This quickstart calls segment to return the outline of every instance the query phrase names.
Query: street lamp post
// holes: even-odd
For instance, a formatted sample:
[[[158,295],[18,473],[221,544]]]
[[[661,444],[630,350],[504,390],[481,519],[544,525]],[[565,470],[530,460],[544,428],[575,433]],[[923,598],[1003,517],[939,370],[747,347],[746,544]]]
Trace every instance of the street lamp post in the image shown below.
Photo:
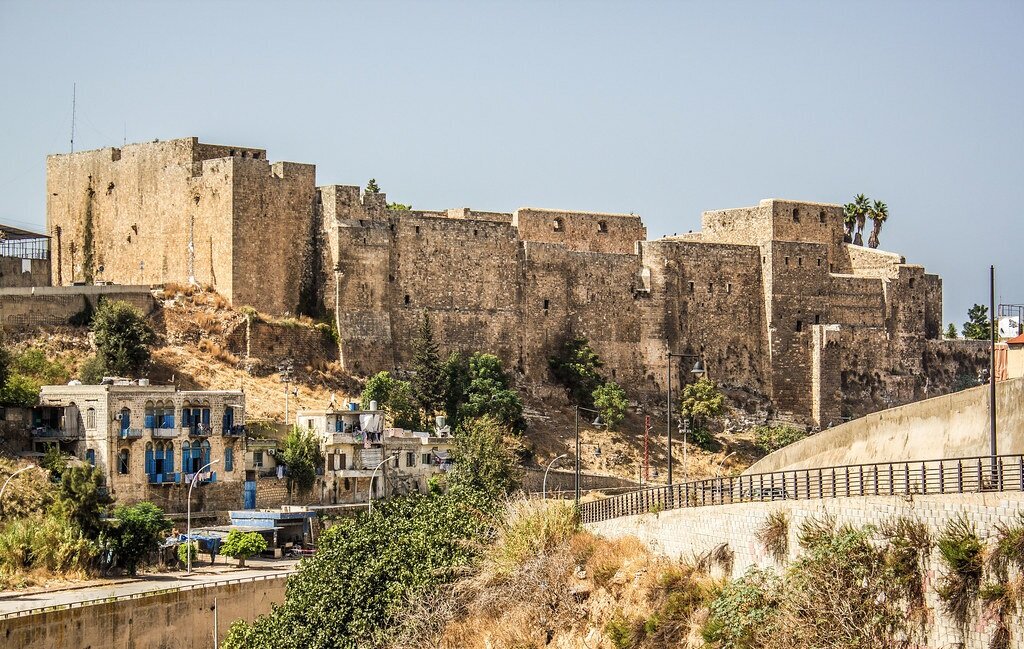
[[[191,492],[200,474],[214,464],[218,463],[220,460],[214,460],[202,467],[194,474],[189,487],[187,498],[187,524],[186,543],[188,546],[186,551],[187,561],[187,574],[191,574],[191,554],[192,550],[191,529]]]
[[[565,457],[569,454],[563,454],[558,456],[549,462],[547,467],[545,471],[542,486],[542,500],[546,500],[546,484],[548,473],[554,464],[556,462],[560,459]]]
[[[372,513],[373,490],[374,491],[373,485],[377,470],[386,463],[399,456],[394,454],[382,460],[374,469],[371,475],[371,481],[369,486],[368,501],[368,513]]]
[[[677,354],[672,352],[668,352],[667,383],[667,424],[666,428],[667,432],[667,485],[672,487],[673,481],[672,429],[672,358],[679,358],[683,359],[696,357],[697,361],[690,372],[699,377],[703,376],[706,372],[702,356],[690,354]],[[684,453],[686,452],[684,436]],[[684,459],[684,475],[685,473],[685,461]]]
[[[592,409],[582,407],[577,405],[575,408],[575,504],[578,508],[580,501],[580,473],[581,469],[580,458],[581,445],[580,441],[579,420],[579,412],[582,411],[593,413],[598,415],[593,424],[599,427],[603,425],[601,421],[599,412]]]
[[[3,495],[7,487],[13,478],[19,474],[34,468],[36,468],[36,465],[31,464],[14,472],[8,477],[0,491],[0,516],[3,516]]]

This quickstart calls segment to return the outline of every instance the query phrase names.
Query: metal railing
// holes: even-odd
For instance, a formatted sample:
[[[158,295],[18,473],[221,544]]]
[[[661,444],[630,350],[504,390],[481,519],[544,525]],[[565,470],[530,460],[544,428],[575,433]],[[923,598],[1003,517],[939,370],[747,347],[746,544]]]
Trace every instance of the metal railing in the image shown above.
[[[614,518],[680,508],[780,500],[802,500],[860,496],[925,495],[1009,491],[1024,491],[1024,455],[997,455],[994,463],[990,456],[980,457],[892,462],[794,470],[708,479],[669,486],[649,488],[581,504],[581,515],[583,523],[594,523]]]
[[[62,428],[40,427],[36,427],[31,430],[31,436],[35,438],[47,438],[69,440],[84,439],[85,435],[84,431],[72,431]]]
[[[143,430],[140,428],[127,428],[119,430],[119,437],[122,439],[130,439],[141,438],[143,434]]]
[[[246,435],[246,429],[245,425],[233,425],[233,426],[222,428],[221,436],[236,437],[241,437]]]

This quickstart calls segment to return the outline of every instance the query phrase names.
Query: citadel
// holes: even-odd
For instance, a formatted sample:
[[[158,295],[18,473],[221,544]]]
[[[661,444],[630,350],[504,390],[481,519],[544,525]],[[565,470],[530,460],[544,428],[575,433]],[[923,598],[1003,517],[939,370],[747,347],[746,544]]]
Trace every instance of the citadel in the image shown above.
[[[154,284],[196,282],[212,286],[236,306],[247,305],[271,314],[294,313],[333,318],[339,334],[338,357],[346,370],[363,375],[408,364],[419,321],[427,313],[444,350],[484,350],[498,354],[527,381],[542,382],[548,374],[548,360],[569,337],[585,336],[605,363],[605,372],[639,399],[664,394],[669,353],[700,356],[711,379],[725,388],[734,402],[820,428],[873,411],[950,391],[958,376],[977,373],[984,351],[958,341],[941,341],[942,279],[897,254],[845,243],[842,205],[765,199],[755,206],[704,212],[701,232],[649,240],[640,216],[526,208],[507,214],[462,208],[439,211],[390,209],[385,195],[346,185],[317,186],[314,165],[267,161],[266,150],[205,144],[189,138],[50,156],[47,161],[47,215],[52,281],[57,286],[86,283]]]

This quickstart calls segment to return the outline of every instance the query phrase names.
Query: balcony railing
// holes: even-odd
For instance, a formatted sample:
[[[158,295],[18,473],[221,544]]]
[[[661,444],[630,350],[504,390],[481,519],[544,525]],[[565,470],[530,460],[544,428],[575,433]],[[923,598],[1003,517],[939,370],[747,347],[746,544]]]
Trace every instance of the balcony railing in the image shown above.
[[[222,435],[230,437],[244,437],[246,433],[246,427],[243,425],[234,425],[227,428],[222,429]]]
[[[212,427],[208,424],[197,423],[182,427],[182,434],[186,434],[195,437],[204,437],[212,435]]]
[[[40,438],[64,440],[73,440],[84,439],[84,431],[69,431],[65,429],[46,427],[37,427],[32,429],[32,438]]]
[[[176,438],[179,434],[179,429],[175,427],[157,427],[148,429],[153,438]]]
[[[143,434],[143,430],[140,428],[127,428],[119,431],[119,437],[122,439],[134,439],[141,438]]]
[[[168,485],[177,484],[180,480],[180,474],[176,473],[157,473],[153,474],[147,474],[149,484]]]
[[[926,495],[1008,491],[1024,491],[1024,455],[1003,455],[995,457],[979,457],[867,464],[796,470],[708,479],[665,487],[648,488],[580,505],[583,523],[592,523],[619,517],[677,508],[779,500],[799,500],[862,496]]]

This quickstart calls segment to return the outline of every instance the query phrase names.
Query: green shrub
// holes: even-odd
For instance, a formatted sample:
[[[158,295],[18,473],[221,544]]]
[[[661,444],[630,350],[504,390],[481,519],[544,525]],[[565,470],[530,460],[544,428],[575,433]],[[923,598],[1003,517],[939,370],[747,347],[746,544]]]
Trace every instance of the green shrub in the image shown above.
[[[775,624],[778,613],[778,599],[782,589],[781,581],[774,573],[751,568],[741,577],[727,583],[710,605],[708,618],[701,631],[703,639],[712,647],[719,649],[746,649],[760,646],[756,641],[759,635],[766,633]]]
[[[319,441],[315,433],[294,426],[284,441],[284,452],[282,458],[288,470],[288,487],[290,492],[296,486],[299,492],[308,492],[313,486],[315,482],[317,469],[323,466],[323,459]]]
[[[8,377],[0,395],[0,402],[5,405],[31,408],[38,405],[41,383],[33,378],[17,373],[11,373]]]
[[[792,426],[783,425],[781,426],[759,426],[754,429],[755,445],[767,454],[773,452],[807,437],[806,431],[800,429]]]
[[[766,551],[777,563],[782,563],[786,560],[788,553],[789,518],[785,511],[779,510],[770,513],[757,531],[755,535]]]
[[[607,622],[604,628],[604,632],[608,637],[615,649],[632,649],[638,646],[639,642],[636,625],[630,622],[620,615],[617,615]]]
[[[262,552],[267,549],[267,543],[263,535],[257,532],[242,532],[241,530],[231,529],[221,549],[222,554],[239,560],[238,567],[244,567],[246,559]]]
[[[583,337],[575,337],[565,342],[560,349],[557,356],[549,358],[549,366],[556,381],[566,387],[572,400],[577,404],[584,406],[590,406],[593,393],[601,383],[601,377],[598,371],[603,364],[591,347],[588,340]]]
[[[194,541],[180,543],[177,548],[176,553],[179,562],[183,565],[188,565],[189,561],[189,554],[191,554],[191,562],[193,565],[197,562],[198,556],[198,542]]]
[[[147,323],[141,311],[127,302],[119,301],[101,301],[93,319],[92,328],[98,354],[109,371],[122,376],[130,375],[140,370],[150,360],[150,351],[148,347],[155,339],[153,331]]]
[[[948,522],[944,531],[938,540],[938,548],[945,570],[940,579],[937,590],[944,609],[962,628],[966,628],[974,609],[981,586],[983,571],[983,546],[973,523],[961,514]]]

